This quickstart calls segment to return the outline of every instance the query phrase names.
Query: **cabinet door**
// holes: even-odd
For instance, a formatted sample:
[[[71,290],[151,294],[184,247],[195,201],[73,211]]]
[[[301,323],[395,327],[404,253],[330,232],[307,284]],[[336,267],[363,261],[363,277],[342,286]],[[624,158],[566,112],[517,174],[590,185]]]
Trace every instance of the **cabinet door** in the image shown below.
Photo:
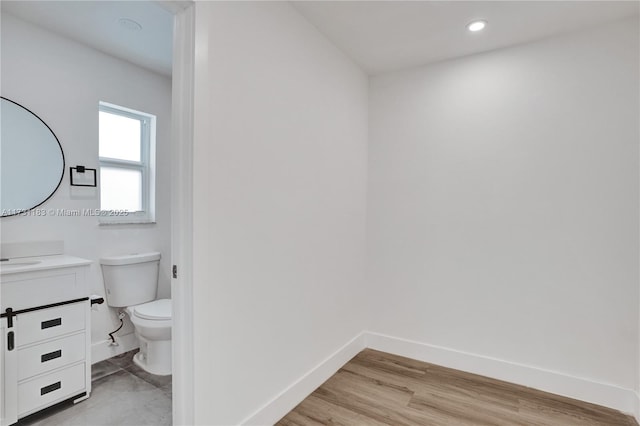
[[[0,426],[7,426],[17,422],[17,356],[17,345],[15,333],[15,320],[12,328],[7,328],[7,318],[2,318],[0,322],[0,342],[1,346],[0,353],[0,383],[2,386],[2,392],[0,392]],[[13,338],[9,335],[13,332]]]

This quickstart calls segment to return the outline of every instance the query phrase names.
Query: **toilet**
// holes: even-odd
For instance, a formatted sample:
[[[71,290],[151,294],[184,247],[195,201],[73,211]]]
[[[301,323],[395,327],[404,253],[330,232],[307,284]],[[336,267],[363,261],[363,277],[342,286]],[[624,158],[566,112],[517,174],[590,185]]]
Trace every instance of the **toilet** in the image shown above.
[[[156,299],[158,279],[159,263],[161,255],[156,252],[100,258],[102,268],[107,304],[112,307],[121,308],[129,317],[135,328],[135,332],[140,342],[140,350],[133,358],[134,363],[147,372],[158,375],[171,375],[171,341],[172,311],[170,299]]]

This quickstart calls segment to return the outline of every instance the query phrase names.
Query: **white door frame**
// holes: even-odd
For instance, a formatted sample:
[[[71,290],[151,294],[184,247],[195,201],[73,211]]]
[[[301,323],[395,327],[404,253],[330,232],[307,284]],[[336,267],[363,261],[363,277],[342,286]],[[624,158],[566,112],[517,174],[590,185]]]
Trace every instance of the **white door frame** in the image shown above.
[[[172,264],[177,266],[177,278],[171,279],[173,317],[172,338],[172,365],[173,425],[194,425],[194,365],[192,252],[193,231],[192,220],[193,193],[192,188],[194,93],[195,27],[195,4],[190,1],[168,1],[160,3],[174,14],[174,33],[172,87],[172,165],[171,194],[172,206],[171,211],[172,239],[171,250]]]

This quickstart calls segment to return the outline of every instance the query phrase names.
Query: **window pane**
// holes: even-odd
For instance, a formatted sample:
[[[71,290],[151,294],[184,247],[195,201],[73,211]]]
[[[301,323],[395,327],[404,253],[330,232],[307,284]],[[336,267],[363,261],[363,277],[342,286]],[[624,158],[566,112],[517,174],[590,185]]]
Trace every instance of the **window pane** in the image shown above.
[[[104,157],[134,161],[141,161],[141,122],[140,120],[114,114],[107,112],[99,111],[99,156]]]
[[[130,212],[142,211],[142,172],[138,170],[134,170],[108,167],[100,167],[100,174],[101,202],[101,210],[126,210]]]

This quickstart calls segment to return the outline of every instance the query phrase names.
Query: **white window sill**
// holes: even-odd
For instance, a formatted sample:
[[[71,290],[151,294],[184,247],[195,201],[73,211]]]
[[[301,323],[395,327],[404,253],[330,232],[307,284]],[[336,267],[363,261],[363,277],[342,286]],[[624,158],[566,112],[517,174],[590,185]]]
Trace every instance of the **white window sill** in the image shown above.
[[[133,212],[126,214],[119,214],[117,210],[112,213],[108,213],[109,211],[105,211],[98,219],[100,226],[123,225],[135,225],[154,224],[156,223],[154,214],[147,212]]]
[[[145,221],[121,221],[103,222],[99,222],[99,226],[103,226],[122,225],[152,225],[158,223],[155,221],[151,221],[147,220]]]

